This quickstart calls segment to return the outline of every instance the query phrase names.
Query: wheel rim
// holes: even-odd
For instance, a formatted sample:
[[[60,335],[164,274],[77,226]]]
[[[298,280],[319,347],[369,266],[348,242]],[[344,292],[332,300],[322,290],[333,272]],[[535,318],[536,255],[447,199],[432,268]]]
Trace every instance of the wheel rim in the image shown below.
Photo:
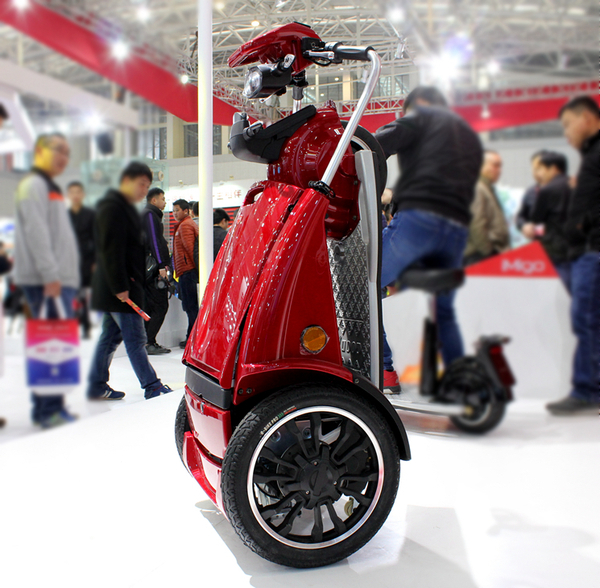
[[[316,406],[295,411],[270,426],[253,453],[248,470],[247,494],[252,513],[263,530],[279,543],[299,549],[320,549],[340,543],[358,531],[369,518],[376,507],[380,497],[384,480],[383,457],[379,442],[369,427],[357,416],[345,410],[329,406]]]

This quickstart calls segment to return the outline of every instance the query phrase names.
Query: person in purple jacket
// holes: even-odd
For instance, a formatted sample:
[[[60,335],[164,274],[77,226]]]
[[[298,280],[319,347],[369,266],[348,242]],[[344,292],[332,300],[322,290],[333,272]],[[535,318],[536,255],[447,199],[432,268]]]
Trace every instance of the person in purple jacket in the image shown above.
[[[168,353],[172,350],[157,344],[156,337],[161,328],[168,310],[168,291],[167,284],[170,260],[168,245],[164,235],[162,220],[166,201],[164,191],[156,187],[149,190],[146,198],[147,204],[143,214],[143,223],[146,234],[147,253],[151,254],[157,262],[157,266],[155,272],[147,277],[145,288],[145,296],[147,311],[151,318],[146,324],[147,342],[146,348],[148,355],[158,355]]]

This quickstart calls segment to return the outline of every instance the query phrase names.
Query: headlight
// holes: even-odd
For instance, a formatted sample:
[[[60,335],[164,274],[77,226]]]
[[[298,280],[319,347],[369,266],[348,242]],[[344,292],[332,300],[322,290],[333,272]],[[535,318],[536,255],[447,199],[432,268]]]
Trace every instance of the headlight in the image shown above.
[[[263,77],[261,72],[258,67],[253,67],[247,72],[243,94],[247,99],[256,98],[262,88],[262,83]]]
[[[263,64],[253,67],[247,72],[243,94],[247,99],[258,98],[266,98],[274,94],[282,95],[286,90],[286,86],[290,84],[292,77],[292,72],[291,67],[285,68],[283,60],[281,63],[273,64]]]

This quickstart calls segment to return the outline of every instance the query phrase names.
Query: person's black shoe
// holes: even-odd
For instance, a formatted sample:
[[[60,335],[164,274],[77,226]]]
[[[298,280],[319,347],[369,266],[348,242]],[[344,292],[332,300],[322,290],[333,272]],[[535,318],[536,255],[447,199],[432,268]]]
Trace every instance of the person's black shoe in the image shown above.
[[[599,404],[579,399],[568,395],[567,397],[555,402],[553,402],[546,404],[547,411],[556,416],[585,415],[598,414],[599,410]]]
[[[184,340],[179,343],[179,347],[184,350],[187,344],[187,340],[188,339]]]
[[[0,417],[0,428],[4,427],[5,426],[7,421],[6,420],[4,417]]]
[[[168,353],[170,353],[171,350],[161,346],[157,344],[150,344],[146,345],[146,350],[148,355],[160,355]]]
[[[106,384],[105,390],[101,391],[88,392],[87,397],[90,401],[91,400],[116,401],[121,400],[126,396],[124,392],[114,390],[107,385]]]

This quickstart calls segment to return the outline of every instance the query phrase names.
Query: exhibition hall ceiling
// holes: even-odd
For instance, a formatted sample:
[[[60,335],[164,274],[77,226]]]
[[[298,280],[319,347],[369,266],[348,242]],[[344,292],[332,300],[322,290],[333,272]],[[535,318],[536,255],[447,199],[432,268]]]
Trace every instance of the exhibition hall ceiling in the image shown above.
[[[597,77],[598,56],[598,0],[220,0],[213,1],[213,62],[217,85],[241,86],[244,71],[226,68],[227,57],[240,45],[277,25],[297,21],[310,24],[323,39],[375,47],[382,56],[384,77],[391,78],[420,71],[421,79],[456,89],[536,85]],[[24,6],[35,1],[74,20],[84,15],[90,28],[108,37],[126,53],[143,47],[146,55],[151,54],[191,84],[195,81],[197,0],[2,0]],[[112,97],[119,90],[105,79],[3,24],[0,28],[0,57],[106,97]],[[339,67],[320,74],[324,84],[340,75]],[[360,80],[362,65],[354,65],[353,79]]]

